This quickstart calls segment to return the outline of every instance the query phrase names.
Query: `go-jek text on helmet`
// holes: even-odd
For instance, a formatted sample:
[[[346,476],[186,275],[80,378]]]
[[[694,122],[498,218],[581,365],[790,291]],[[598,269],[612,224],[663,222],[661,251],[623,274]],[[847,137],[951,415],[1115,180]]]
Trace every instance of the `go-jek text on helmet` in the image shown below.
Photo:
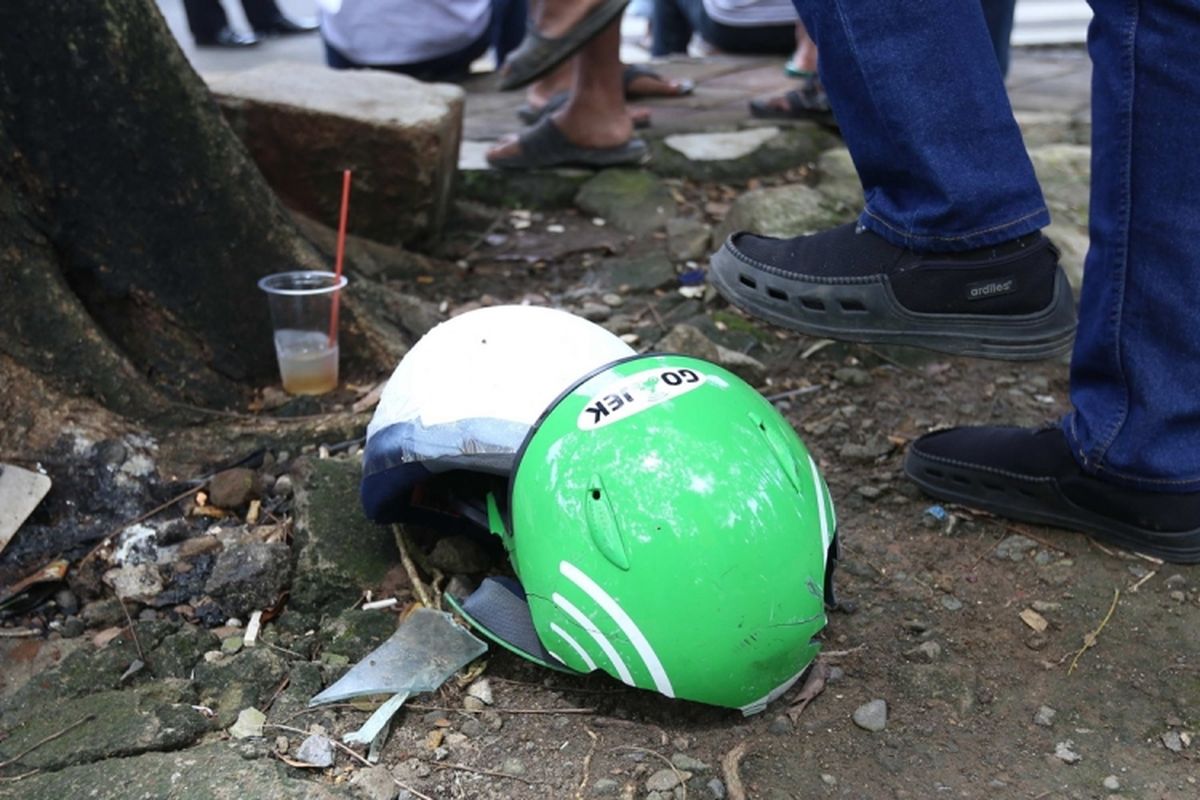
[[[510,483],[507,526],[495,501],[488,503],[493,529],[502,536],[521,586],[486,580],[480,591],[508,606],[508,619],[515,619],[524,602],[537,642],[516,642],[512,648],[546,664],[585,673],[598,668],[628,684],[676,697],[755,713],[793,684],[817,655],[834,552],[836,521],[830,496],[816,465],[794,431],[769,402],[731,372],[700,359],[675,355],[650,355],[618,361],[581,380],[552,405],[525,440]],[[498,631],[488,611],[474,595],[458,607],[489,635],[503,643],[520,639],[520,631]]]
[[[432,328],[403,358],[386,385],[368,428],[361,491],[365,515],[378,522],[393,522],[405,516],[414,487],[433,475],[462,470],[508,476],[516,453],[532,425],[552,401],[579,378],[612,361],[635,353],[630,347],[604,328],[567,312],[536,306],[494,306],[468,312]]]

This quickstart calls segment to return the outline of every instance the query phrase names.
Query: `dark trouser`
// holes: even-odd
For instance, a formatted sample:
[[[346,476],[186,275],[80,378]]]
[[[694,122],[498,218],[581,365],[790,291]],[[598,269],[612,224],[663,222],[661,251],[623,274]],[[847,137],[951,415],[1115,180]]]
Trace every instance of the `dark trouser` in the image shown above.
[[[190,30],[194,39],[201,40],[212,40],[220,30],[228,25],[228,18],[219,0],[184,0],[184,7]],[[267,30],[281,13],[274,0],[241,0],[248,23],[256,30]]]
[[[732,27],[714,21],[705,11],[702,0],[655,0],[651,20],[652,38],[652,55],[659,56],[686,52],[693,33],[697,33],[710,44],[724,52],[732,53],[789,55],[796,49],[795,24],[744,27]]]
[[[1010,44],[1016,0],[982,0],[982,6],[986,22],[993,47],[1002,75],[1007,75],[1010,61]]]
[[[519,45],[526,32],[527,0],[492,0],[492,18],[487,30],[478,38],[460,50],[425,61],[405,64],[365,65],[353,61],[332,47],[328,42],[324,42],[327,65],[335,69],[360,69],[365,68],[396,72],[429,82],[457,82],[469,77],[471,64],[485,53],[490,45],[495,50],[497,63],[502,64],[508,53]]]

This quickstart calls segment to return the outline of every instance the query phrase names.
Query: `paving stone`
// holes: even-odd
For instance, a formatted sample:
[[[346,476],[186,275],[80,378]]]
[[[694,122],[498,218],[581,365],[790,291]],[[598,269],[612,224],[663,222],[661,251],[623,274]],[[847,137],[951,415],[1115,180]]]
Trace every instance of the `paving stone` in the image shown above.
[[[242,71],[210,75],[208,82],[226,118],[284,204],[318,220],[336,220],[339,214],[341,169],[353,165],[355,173],[350,231],[383,242],[418,246],[433,245],[444,227],[456,170],[461,136],[464,94],[460,88],[445,84],[425,83],[399,74],[373,70],[331,70],[322,65],[278,62]]]
[[[740,130],[674,134],[651,142],[652,156],[649,168],[662,175],[687,178],[699,181],[728,181],[778,173],[810,163],[824,150],[836,145],[836,138],[817,126],[806,124],[786,127],[757,127]]]
[[[742,230],[770,236],[789,237],[828,229],[846,220],[846,212],[827,196],[809,186],[796,184],[749,191],[739,196],[714,234],[713,240],[722,243],[729,234]]]
[[[644,235],[663,228],[669,219],[675,215],[675,200],[661,180],[649,172],[631,169],[609,169],[598,173],[581,187],[575,199],[576,205],[587,214],[604,219],[624,231],[638,235]]]

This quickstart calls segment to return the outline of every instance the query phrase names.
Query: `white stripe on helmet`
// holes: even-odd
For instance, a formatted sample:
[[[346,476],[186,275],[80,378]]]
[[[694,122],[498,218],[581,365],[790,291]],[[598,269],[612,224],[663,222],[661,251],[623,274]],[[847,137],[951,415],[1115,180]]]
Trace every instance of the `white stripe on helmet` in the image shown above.
[[[628,669],[611,643],[595,625],[577,608],[566,599],[555,592],[552,597],[553,602],[566,613],[589,634],[607,655],[617,672],[621,680],[628,685],[636,686]]]
[[[560,626],[556,623],[552,622],[549,626],[551,630],[568,644],[578,655],[585,663],[590,671],[596,670],[596,664],[584,648],[569,634]],[[562,659],[556,656],[560,662],[565,663]]]
[[[635,623],[610,595],[594,581],[573,565],[564,560],[560,564],[560,572],[582,590],[613,619],[638,652],[651,676],[658,692],[668,697],[674,697],[673,687],[660,661],[651,645]]]

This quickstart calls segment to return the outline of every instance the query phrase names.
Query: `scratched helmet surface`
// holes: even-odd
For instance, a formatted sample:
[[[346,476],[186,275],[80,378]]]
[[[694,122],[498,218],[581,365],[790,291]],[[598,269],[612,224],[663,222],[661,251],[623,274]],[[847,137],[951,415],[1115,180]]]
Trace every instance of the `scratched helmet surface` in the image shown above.
[[[386,384],[367,431],[361,492],[365,515],[379,523],[400,520],[409,508],[413,490],[433,476],[461,471],[507,476],[531,426],[560,393],[584,375],[616,359],[632,355],[634,351],[618,337],[594,323],[561,310],[532,306],[507,305],[476,309],[439,324],[424,335],[403,358]]]
[[[628,684],[674,697],[755,713],[792,685],[814,659],[820,647],[815,638],[826,624],[825,601],[836,527],[832,501],[815,463],[792,428],[761,395],[735,375],[709,362],[681,355],[647,355],[620,360],[578,383],[547,412],[527,438],[510,483],[509,526],[496,524],[522,586],[539,642],[552,659],[579,673],[600,669]]]

